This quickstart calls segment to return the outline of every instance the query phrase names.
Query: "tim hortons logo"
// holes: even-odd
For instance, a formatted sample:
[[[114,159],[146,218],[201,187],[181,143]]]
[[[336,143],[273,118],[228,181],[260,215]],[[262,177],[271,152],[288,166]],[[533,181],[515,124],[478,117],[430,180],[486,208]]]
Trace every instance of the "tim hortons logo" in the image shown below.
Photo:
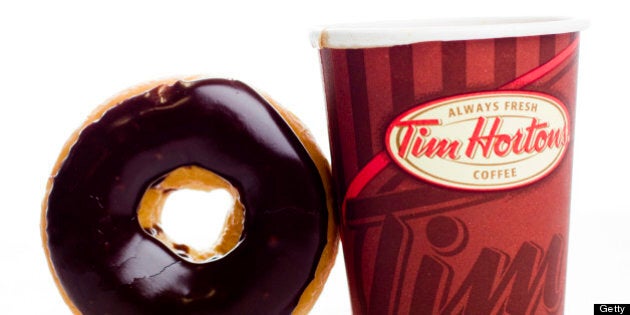
[[[550,173],[561,161],[570,140],[569,116],[565,106],[557,99],[546,94],[520,91],[492,91],[455,96],[420,105],[404,113],[392,121],[386,133],[386,147],[391,158],[404,170],[421,179],[443,186],[471,190],[498,190],[522,186],[535,182]]]
[[[564,239],[558,234],[554,234],[546,248],[532,242],[523,242],[514,256],[508,255],[504,252],[495,248],[483,247],[459,285],[450,281],[455,277],[454,270],[458,270],[458,266],[453,266],[446,262],[444,255],[423,255],[415,284],[417,290],[411,302],[411,308],[415,314],[533,314],[545,309],[548,313],[555,313],[561,309],[563,297],[562,292],[562,279],[564,272]],[[454,220],[450,217],[439,216],[432,220]],[[454,254],[456,258],[462,248],[458,248]]]

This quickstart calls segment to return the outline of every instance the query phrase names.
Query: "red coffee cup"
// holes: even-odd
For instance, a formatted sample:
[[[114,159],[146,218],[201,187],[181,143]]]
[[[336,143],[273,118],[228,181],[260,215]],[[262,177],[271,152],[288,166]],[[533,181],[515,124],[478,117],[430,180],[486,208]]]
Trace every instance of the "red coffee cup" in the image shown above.
[[[330,26],[314,34],[313,42],[320,50],[328,113],[333,171],[339,202],[342,242],[354,314],[546,314],[563,312],[571,181],[579,33],[586,25],[585,21],[562,18],[491,18],[485,19],[436,20]]]

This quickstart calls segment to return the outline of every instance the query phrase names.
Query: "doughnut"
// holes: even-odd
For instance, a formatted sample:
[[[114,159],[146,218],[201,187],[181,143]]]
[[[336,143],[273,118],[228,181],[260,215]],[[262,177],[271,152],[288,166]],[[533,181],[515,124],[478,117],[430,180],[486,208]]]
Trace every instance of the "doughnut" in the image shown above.
[[[204,78],[164,80],[143,85],[122,93],[98,108],[65,144],[49,178],[42,209],[41,228],[45,254],[55,282],[64,300],[75,314],[304,314],[310,310],[322,289],[336,256],[338,239],[330,183],[329,165],[307,130],[298,119],[265,95],[237,80]],[[160,227],[160,216],[164,202],[170,193],[179,189],[226,189],[234,198],[234,207],[227,217],[222,234],[210,250],[197,250],[171,240]]]

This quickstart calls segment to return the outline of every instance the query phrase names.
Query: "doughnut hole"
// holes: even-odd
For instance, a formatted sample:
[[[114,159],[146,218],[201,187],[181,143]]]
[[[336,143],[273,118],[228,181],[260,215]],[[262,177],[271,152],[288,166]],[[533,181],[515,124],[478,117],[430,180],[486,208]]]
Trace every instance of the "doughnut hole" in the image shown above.
[[[197,166],[184,166],[171,171],[164,179],[148,189],[142,197],[138,211],[138,221],[142,229],[148,234],[161,242],[174,253],[193,263],[202,263],[220,258],[228,253],[237,246],[241,238],[244,224],[244,207],[240,201],[238,190],[223,178],[212,172]]]
[[[197,251],[208,251],[214,246],[214,242],[221,237],[222,232],[225,220],[229,211],[233,208],[234,200],[228,191],[224,189],[216,189],[209,191],[205,191],[189,189],[181,189],[169,193],[162,210],[161,223],[161,228],[165,235],[173,242],[177,244],[185,244],[186,246],[178,246],[182,248],[191,248]]]

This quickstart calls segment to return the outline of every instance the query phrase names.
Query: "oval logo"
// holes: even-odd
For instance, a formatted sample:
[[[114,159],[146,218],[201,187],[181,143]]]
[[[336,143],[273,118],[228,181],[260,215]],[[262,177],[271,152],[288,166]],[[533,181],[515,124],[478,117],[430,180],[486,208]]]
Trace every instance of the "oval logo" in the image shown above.
[[[569,116],[565,106],[558,99],[545,94],[520,91],[495,91],[469,94],[446,98],[420,105],[402,114],[392,121],[386,133],[386,147],[390,156],[402,169],[419,178],[442,186],[471,190],[499,190],[523,186],[535,182],[550,173],[562,159],[570,140]]]

